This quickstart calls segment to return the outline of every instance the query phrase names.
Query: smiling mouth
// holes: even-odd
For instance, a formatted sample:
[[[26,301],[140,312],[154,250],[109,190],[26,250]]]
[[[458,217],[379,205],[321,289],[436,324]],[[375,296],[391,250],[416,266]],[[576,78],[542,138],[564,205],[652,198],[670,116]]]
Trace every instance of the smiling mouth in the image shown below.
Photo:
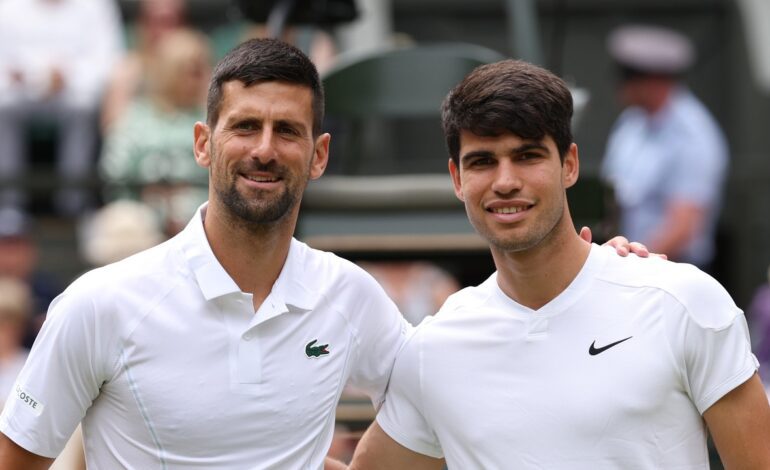
[[[245,179],[259,183],[270,183],[279,181],[279,178],[272,176],[253,176],[243,175]]]
[[[518,206],[514,207],[508,207],[492,208],[488,209],[489,212],[497,214],[513,214],[521,212],[528,210],[532,206]]]

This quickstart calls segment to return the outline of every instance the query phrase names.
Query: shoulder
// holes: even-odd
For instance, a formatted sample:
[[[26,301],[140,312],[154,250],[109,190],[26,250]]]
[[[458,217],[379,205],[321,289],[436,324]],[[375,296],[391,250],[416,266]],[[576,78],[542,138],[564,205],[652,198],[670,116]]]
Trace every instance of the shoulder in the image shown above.
[[[185,265],[181,261],[172,241],[168,241],[117,262],[86,272],[67,287],[60,297],[60,302],[67,304],[88,305],[94,310],[105,310],[110,306],[129,301],[148,303],[162,292],[166,292],[174,286],[181,277],[188,276]]]
[[[492,274],[489,278],[479,285],[475,286],[466,287],[449,296],[438,312],[436,316],[440,318],[447,318],[467,308],[477,308],[487,304],[494,291],[496,284],[496,274]]]
[[[687,145],[695,144],[700,146],[716,146],[716,150],[722,150],[726,145],[725,137],[715,118],[702,102],[688,90],[680,90],[674,95],[671,113],[671,121],[675,132],[689,137]]]
[[[381,289],[375,279],[363,269],[351,261],[343,258],[333,253],[313,248],[297,240],[293,240],[293,248],[299,257],[296,264],[303,271],[297,275],[303,278],[303,282],[314,284],[321,289],[332,286],[337,289],[344,288],[363,288],[368,289],[372,288]]]
[[[446,301],[435,315],[426,317],[414,330],[408,343],[410,348],[430,348],[440,345],[457,337],[458,334],[462,336],[470,329],[477,329],[486,328],[481,325],[489,318],[485,313],[500,311],[506,307],[500,305],[494,294],[496,287],[496,273],[479,285],[464,288],[448,297]]]
[[[344,317],[358,329],[370,329],[394,319],[402,319],[396,306],[379,283],[367,272],[357,265],[332,253],[314,249],[301,242],[294,240],[290,256],[294,258],[291,262],[286,277],[289,281],[284,288],[306,291],[309,295],[318,297],[319,305],[336,312]]]
[[[740,311],[724,287],[713,278],[693,265],[652,258],[644,259],[631,255],[625,258],[609,255],[606,265],[597,276],[597,280],[609,286],[614,286],[638,291],[642,289],[661,292],[668,296],[681,306],[689,317],[702,327],[718,329],[729,325]]]
[[[613,131],[617,132],[624,131],[631,127],[635,128],[644,124],[647,120],[645,113],[639,107],[626,107],[619,115],[613,126]]]

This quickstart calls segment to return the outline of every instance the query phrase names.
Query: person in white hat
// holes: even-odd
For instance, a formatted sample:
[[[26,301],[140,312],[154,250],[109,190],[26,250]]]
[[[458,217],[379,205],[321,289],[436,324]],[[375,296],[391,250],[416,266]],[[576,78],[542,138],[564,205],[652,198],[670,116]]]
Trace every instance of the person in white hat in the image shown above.
[[[613,188],[620,211],[620,230],[623,235],[646,244],[651,250],[665,253],[673,260],[691,263],[709,272],[715,252],[715,234],[724,181],[728,167],[728,147],[720,127],[706,108],[682,83],[682,76],[694,64],[695,52],[691,41],[680,33],[659,27],[645,26],[623,26],[613,31],[608,38],[609,53],[617,65],[620,77],[619,98],[625,108],[610,133],[601,173]]]

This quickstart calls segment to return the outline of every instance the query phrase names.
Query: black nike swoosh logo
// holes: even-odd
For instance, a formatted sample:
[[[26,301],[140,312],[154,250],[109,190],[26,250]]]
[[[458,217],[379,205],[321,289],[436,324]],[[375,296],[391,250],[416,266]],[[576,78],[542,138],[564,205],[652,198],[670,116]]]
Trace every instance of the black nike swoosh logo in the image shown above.
[[[588,353],[593,356],[601,353],[619,344],[632,338],[632,336],[620,340],[609,344],[599,348],[595,348],[595,341],[590,345]]]

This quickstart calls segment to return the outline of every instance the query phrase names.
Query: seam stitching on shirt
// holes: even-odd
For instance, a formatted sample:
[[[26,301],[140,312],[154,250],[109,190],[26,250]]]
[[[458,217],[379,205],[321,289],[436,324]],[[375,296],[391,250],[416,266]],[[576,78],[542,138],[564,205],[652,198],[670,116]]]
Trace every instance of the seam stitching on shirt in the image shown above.
[[[165,456],[165,450],[162,445],[155,430],[145,406],[139,394],[137,385],[133,378],[132,374],[125,357],[125,349],[123,348],[120,355],[123,370],[124,370],[129,385],[129,389],[133,396],[147,428],[150,434],[151,438],[157,449],[157,455],[161,468],[165,470],[169,468]]]

